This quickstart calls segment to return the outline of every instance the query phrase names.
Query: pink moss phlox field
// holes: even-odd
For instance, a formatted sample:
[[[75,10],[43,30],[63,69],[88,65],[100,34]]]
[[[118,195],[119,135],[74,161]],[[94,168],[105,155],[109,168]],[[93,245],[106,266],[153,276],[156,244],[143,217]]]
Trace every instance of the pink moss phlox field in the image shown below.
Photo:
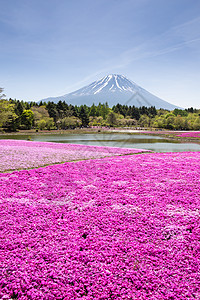
[[[194,138],[200,138],[200,131],[196,131],[198,132],[184,132],[176,135],[179,137],[183,137]]]
[[[121,155],[139,153],[144,152],[148,152],[148,150],[120,148],[114,147],[107,147],[70,144],[64,144],[48,142],[36,142],[20,140],[0,140],[0,172],[11,170],[27,169],[47,165],[69,161],[81,160],[95,158],[101,158],[109,156]]]
[[[167,300],[184,299],[200,299],[199,285],[200,279],[200,224],[199,220],[200,196],[200,153],[182,153],[142,154],[130,156],[123,156],[67,163],[29,170],[15,171],[9,174],[0,174],[0,299],[66,299],[102,300],[111,299],[162,299]]]

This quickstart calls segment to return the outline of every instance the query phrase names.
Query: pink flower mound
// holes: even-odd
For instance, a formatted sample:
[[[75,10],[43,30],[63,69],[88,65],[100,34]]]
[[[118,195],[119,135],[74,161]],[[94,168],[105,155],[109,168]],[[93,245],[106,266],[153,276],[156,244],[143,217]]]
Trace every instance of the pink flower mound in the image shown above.
[[[0,172],[11,170],[27,169],[42,166],[69,161],[82,160],[94,158],[104,158],[102,157],[121,155],[139,153],[144,152],[148,152],[148,150],[119,148],[109,147],[103,147],[83,145],[67,144],[63,144],[44,142],[35,142],[15,140],[0,140]]]
[[[70,163],[25,171],[16,171],[10,174],[0,174],[0,258],[0,299],[9,298],[24,299],[99,299],[103,300],[110,299],[200,299],[199,287],[200,277],[199,273],[200,261],[200,224],[199,220],[200,194],[199,184],[200,172],[200,153],[166,153],[164,154],[142,154],[135,156],[116,157]]]
[[[179,137],[188,137],[191,138],[189,137],[194,138],[200,138],[200,131],[196,132],[186,132],[176,135]]]

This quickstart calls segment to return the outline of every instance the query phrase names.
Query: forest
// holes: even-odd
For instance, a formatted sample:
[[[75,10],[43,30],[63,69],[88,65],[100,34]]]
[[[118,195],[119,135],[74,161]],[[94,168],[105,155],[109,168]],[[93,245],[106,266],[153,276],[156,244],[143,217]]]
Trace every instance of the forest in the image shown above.
[[[94,104],[90,107],[86,105],[76,106],[60,101],[57,104],[53,102],[44,103],[28,102],[10,99],[4,99],[3,90],[0,89],[1,98],[0,99],[0,132],[12,132],[20,130],[26,130],[35,129],[36,131],[41,130],[72,129],[86,127],[114,127],[155,128],[153,129],[161,128],[171,130],[200,130],[200,110],[192,108],[184,109],[186,110],[176,109],[170,111],[153,107],[137,107],[118,104],[110,108],[107,103],[104,104],[100,103],[97,105]]]

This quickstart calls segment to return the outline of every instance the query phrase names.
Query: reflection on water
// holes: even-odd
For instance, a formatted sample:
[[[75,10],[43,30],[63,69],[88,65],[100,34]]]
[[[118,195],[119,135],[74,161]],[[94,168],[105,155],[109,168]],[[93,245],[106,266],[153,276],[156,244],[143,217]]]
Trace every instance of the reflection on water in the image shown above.
[[[168,140],[161,137],[147,135],[113,134],[99,133],[97,134],[60,134],[38,135],[29,135],[31,136],[23,135],[7,135],[0,136],[0,139],[11,139],[26,140],[30,137],[34,141],[56,142],[65,143],[69,143],[89,145],[106,146],[114,147],[133,148],[148,149],[157,152],[171,152],[194,151],[200,151],[200,145],[193,143],[179,143],[176,141]]]

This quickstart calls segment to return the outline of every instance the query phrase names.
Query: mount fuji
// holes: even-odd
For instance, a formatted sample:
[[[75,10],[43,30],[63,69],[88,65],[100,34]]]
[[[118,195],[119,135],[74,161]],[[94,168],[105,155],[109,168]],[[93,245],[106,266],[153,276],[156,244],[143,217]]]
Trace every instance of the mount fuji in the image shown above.
[[[41,100],[45,102],[51,101],[56,103],[61,100],[66,102],[66,103],[79,106],[85,104],[88,106],[92,106],[92,104],[98,105],[100,101],[102,103],[107,102],[110,108],[118,103],[123,105],[134,106],[138,107],[145,106],[147,107],[154,106],[158,109],[162,108],[165,109],[172,110],[179,107],[165,101],[155,96],[124,76],[122,75],[111,74],[104,77],[99,80],[92,83],[78,90],[68,94],[58,97],[51,97]]]

